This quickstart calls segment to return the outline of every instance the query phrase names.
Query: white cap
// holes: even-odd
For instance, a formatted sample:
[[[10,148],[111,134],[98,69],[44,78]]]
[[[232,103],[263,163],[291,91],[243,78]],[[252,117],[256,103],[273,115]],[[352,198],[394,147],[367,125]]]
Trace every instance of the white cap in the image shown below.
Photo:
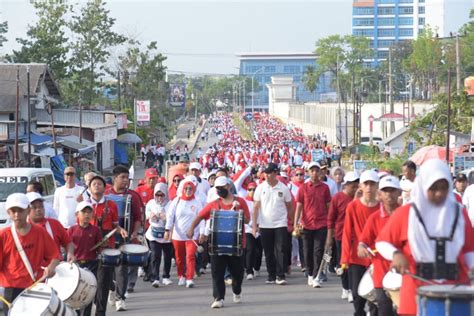
[[[45,201],[44,200],[44,199],[39,193],[35,192],[30,192],[26,194],[27,197],[29,201],[29,203],[31,203],[37,200]]]
[[[5,205],[6,210],[7,210],[14,207],[18,207],[22,209],[27,209],[29,205],[29,201],[27,196],[23,193],[13,193],[8,196]]]
[[[81,211],[87,207],[92,209],[93,211],[93,207],[92,204],[86,201],[81,201],[81,203],[80,201],[76,207],[75,211],[76,213],[80,211]]]
[[[368,181],[370,181],[378,183],[379,181],[379,177],[376,171],[372,170],[366,170],[361,174],[360,179],[360,183],[364,183]]]
[[[390,175],[386,176],[385,176],[380,180],[379,185],[379,190],[381,190],[385,188],[394,188],[400,190],[401,190],[400,183],[397,177]]]
[[[200,163],[196,162],[192,162],[191,164],[190,162],[189,169],[189,170],[198,169],[196,170],[201,170],[201,166]]]
[[[317,168],[321,169],[321,167],[319,163],[315,161],[312,161],[312,163],[311,161],[307,167],[307,170],[309,170],[314,167],[319,167]]]
[[[403,191],[408,192],[410,192],[412,189],[414,185],[415,184],[411,181],[405,178],[401,178],[403,179],[400,182],[400,187]]]
[[[216,179],[214,183],[214,187],[219,187],[224,186],[228,184],[229,184],[229,182],[228,178],[224,176],[221,176],[217,178]]]
[[[353,182],[359,180],[359,176],[358,173],[351,171],[346,173],[343,180],[343,184],[345,184],[349,182]]]
[[[280,172],[280,176],[287,178],[288,178],[288,176],[286,172],[282,171]]]

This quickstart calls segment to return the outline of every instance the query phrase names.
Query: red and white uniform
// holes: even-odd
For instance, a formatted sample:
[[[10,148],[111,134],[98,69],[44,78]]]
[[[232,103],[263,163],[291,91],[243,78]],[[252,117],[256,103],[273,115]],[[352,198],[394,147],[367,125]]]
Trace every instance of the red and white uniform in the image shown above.
[[[57,247],[58,253],[62,247],[66,249],[71,240],[66,230],[58,220],[53,219],[49,218],[45,218],[44,220],[38,223],[30,223],[38,225],[44,229],[53,239]]]

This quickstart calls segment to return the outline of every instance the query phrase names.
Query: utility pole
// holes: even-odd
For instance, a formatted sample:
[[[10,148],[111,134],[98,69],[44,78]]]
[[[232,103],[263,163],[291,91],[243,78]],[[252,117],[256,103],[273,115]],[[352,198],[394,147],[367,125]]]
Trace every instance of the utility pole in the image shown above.
[[[353,106],[353,145],[356,145],[356,105],[355,88],[354,79],[355,81],[355,76],[356,75],[352,74],[351,87],[352,98]]]
[[[82,143],[82,93],[83,93],[81,88],[79,102],[79,138],[81,145]]]
[[[28,124],[27,122],[28,128],[28,167],[31,167],[31,118],[31,108],[30,97],[31,99],[30,92],[30,69],[28,65],[27,67],[27,108]]]
[[[392,69],[392,47],[390,47],[389,50],[389,95],[390,113],[393,114],[394,112],[394,107],[393,92],[393,88]],[[396,122],[392,121],[390,123],[390,134],[394,133],[395,131],[395,123]]]
[[[461,71],[460,52],[460,45],[459,34],[456,34],[456,92],[458,96],[461,94]]]
[[[118,98],[119,110],[122,111],[121,100],[121,74],[119,69],[118,74],[118,88],[117,86]]]
[[[446,161],[449,167],[449,159],[450,139],[450,131],[451,125],[450,121],[451,117],[451,68],[448,68],[448,95],[447,104],[448,108],[447,119],[447,127],[446,146]]]
[[[339,129],[337,130],[339,131],[338,136],[339,144],[342,150],[342,123],[341,112],[340,95],[339,76],[339,57],[337,54],[336,65],[336,78],[337,90],[338,110]],[[347,125],[346,128],[347,130]],[[347,147],[347,142],[346,145]]]
[[[19,159],[19,117],[20,113],[19,108],[19,87],[20,83],[19,80],[20,72],[20,68],[18,65],[17,69],[16,84],[16,103],[15,124],[15,147],[14,160],[14,164],[13,162],[14,167],[18,167]]]

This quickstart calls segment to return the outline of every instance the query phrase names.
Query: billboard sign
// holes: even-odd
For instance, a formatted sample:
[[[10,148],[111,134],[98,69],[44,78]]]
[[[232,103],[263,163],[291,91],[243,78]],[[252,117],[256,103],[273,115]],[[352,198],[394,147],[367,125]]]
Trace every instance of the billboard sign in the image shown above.
[[[136,113],[137,117],[136,121],[139,122],[149,122],[150,120],[150,101],[148,100],[137,100],[136,103]]]
[[[170,93],[169,102],[172,107],[185,107],[186,98],[185,89],[185,84],[171,84],[170,87]]]

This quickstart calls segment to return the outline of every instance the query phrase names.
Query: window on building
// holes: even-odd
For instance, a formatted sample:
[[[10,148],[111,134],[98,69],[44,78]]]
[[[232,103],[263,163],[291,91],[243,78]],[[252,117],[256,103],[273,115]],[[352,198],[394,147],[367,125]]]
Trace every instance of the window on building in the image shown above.
[[[380,18],[378,21],[380,26],[385,26],[394,25],[394,18]]]
[[[283,68],[283,72],[286,73],[299,73],[300,71],[300,66],[296,65],[285,65]]]
[[[400,3],[413,3],[413,0],[400,0],[399,4]]]
[[[418,9],[418,13],[420,14],[424,14],[425,12],[425,6],[419,6]]]
[[[380,59],[384,59],[388,58],[388,56],[389,52],[387,51],[378,51],[377,54],[377,58]]]
[[[256,72],[257,71],[262,68],[262,66],[256,65],[249,65],[245,67],[245,73],[249,74],[252,73]]]
[[[369,42],[369,47],[372,48],[374,47],[374,42],[375,41],[371,40]]]
[[[394,15],[394,7],[378,7],[378,15]]]
[[[378,47],[381,48],[389,48],[394,42],[394,40],[379,40],[378,43]]]
[[[399,7],[399,14],[413,14],[413,7],[411,6],[401,6],[403,7]]]
[[[374,13],[374,8],[372,7],[354,7],[353,10],[353,15],[373,15]]]
[[[301,76],[294,76],[294,82],[300,82],[301,80]]]
[[[353,35],[356,36],[373,37],[374,35],[374,30],[372,29],[354,29],[353,31]]]
[[[399,31],[399,36],[413,36],[413,29],[409,28],[400,28]]]
[[[267,73],[272,73],[276,72],[276,67],[274,66],[265,66],[264,68],[264,72]]]
[[[419,17],[418,21],[419,25],[425,25],[425,18],[423,17]]]
[[[394,37],[395,35],[395,30],[393,29],[378,29],[378,36],[381,37]]]
[[[374,24],[374,19],[372,18],[357,18],[353,19],[353,25],[356,26],[373,26]]]
[[[411,17],[403,17],[399,18],[399,25],[413,25],[413,18]]]
[[[378,2],[381,4],[394,4],[396,0],[379,0]]]

